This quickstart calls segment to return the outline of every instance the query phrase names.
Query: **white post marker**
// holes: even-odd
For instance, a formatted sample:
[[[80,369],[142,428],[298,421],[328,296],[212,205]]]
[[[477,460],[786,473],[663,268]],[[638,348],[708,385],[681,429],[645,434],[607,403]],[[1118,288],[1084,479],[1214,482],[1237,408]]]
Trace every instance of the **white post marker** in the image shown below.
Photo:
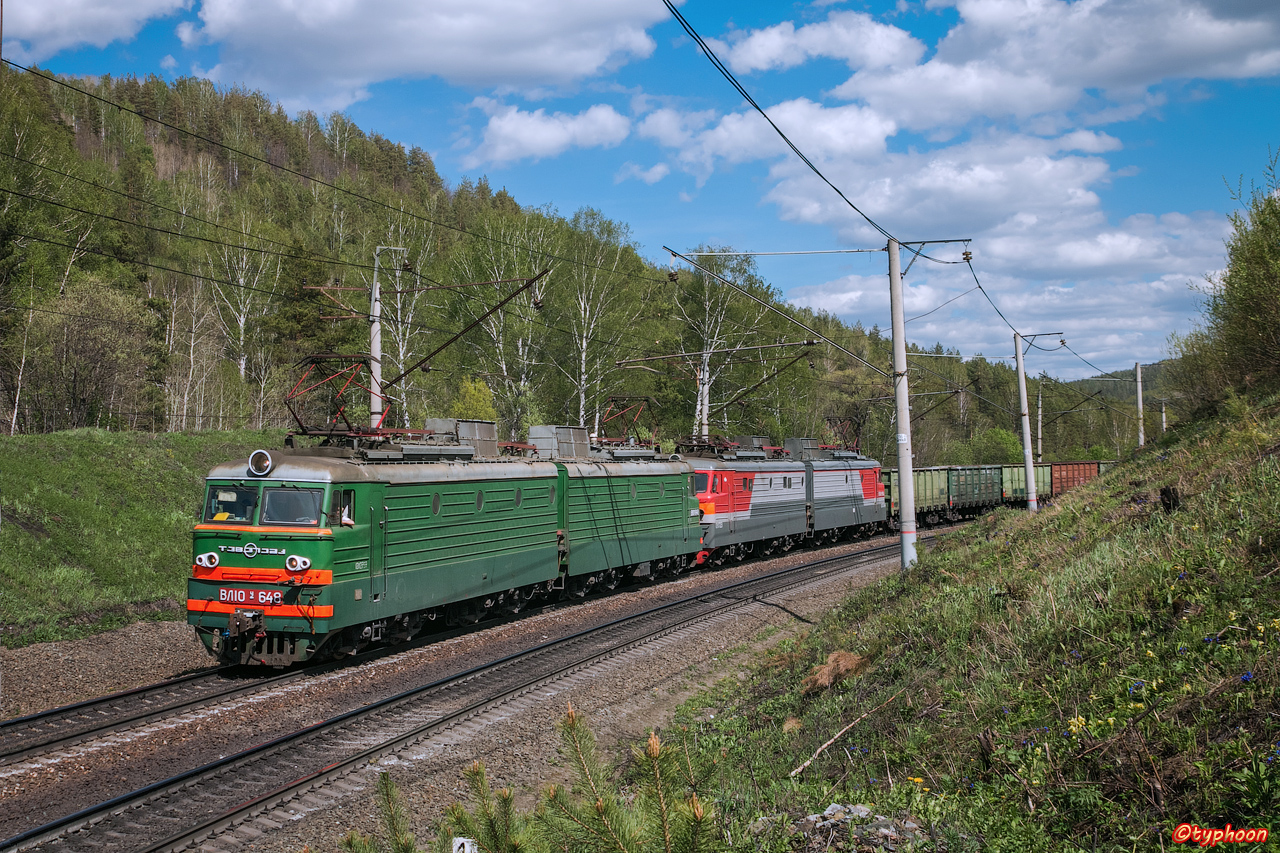
[[[1024,466],[1026,481],[1026,491],[1028,511],[1033,513],[1038,511],[1037,495],[1034,474],[1034,466],[1029,417],[1029,409],[1024,366],[1021,335],[1015,331],[1014,338],[1020,409],[1020,416],[1024,457]]]
[[[915,511],[910,409],[906,353],[905,326],[902,285],[900,269],[899,242],[891,237],[888,243],[892,329],[893,369],[897,421],[898,473],[898,491],[894,498],[898,504],[901,545],[901,567],[904,571],[917,561],[916,543],[917,533]]]

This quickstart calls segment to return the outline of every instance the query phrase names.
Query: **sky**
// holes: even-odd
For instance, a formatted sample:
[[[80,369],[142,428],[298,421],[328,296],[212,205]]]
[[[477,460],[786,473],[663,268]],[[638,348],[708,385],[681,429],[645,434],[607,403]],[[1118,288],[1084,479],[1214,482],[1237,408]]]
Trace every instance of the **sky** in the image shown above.
[[[1022,333],[1060,333],[1074,352],[1106,371],[1166,357],[1170,333],[1184,333],[1196,323],[1206,282],[1223,268],[1230,220],[1280,146],[1280,3],[1262,0],[680,0],[679,10],[758,104],[853,205],[901,241],[970,239],[928,247],[929,258],[955,262],[969,249],[973,266],[903,255],[906,317],[909,341],[993,358],[1013,355],[1012,332],[991,303]],[[566,216],[589,206],[626,225],[644,257],[666,264],[664,245],[681,251],[710,246],[757,252],[885,248],[885,238],[802,163],[711,64],[658,0],[11,0],[4,7],[3,57],[66,74],[195,75],[263,91],[290,111],[344,112],[365,130],[429,151],[449,184],[485,176],[525,205],[551,208]],[[758,270],[786,299],[870,327],[891,327],[885,252],[760,256]],[[1028,353],[1028,371],[1076,379],[1096,372],[1074,355],[1059,349]]]

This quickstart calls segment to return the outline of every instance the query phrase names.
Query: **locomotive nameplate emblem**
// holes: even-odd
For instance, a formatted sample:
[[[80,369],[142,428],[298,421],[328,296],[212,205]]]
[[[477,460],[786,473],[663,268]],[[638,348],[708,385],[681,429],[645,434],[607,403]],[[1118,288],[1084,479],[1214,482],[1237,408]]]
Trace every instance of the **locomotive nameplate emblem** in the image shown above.
[[[260,547],[253,543],[248,543],[243,546],[219,546],[219,550],[225,553],[234,553],[241,554],[247,559],[252,559],[260,554],[269,555],[286,555],[286,549],[280,548]]]

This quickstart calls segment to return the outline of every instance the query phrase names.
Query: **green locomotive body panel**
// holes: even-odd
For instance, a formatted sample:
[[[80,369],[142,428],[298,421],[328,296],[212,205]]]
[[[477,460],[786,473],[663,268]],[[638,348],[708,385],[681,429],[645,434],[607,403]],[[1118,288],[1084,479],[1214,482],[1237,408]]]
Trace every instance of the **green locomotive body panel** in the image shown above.
[[[688,465],[665,462],[600,462],[580,460],[566,460],[555,463],[562,473],[564,529],[569,577],[610,569],[615,569],[678,556],[698,549],[701,532],[695,499],[690,494]]]
[[[385,489],[385,529],[373,530],[375,551],[381,545],[381,563],[371,582],[384,588],[388,612],[397,613],[428,608],[555,579],[559,573],[557,536],[558,520],[557,472],[550,464],[510,463],[450,465],[438,473],[454,475],[431,482],[393,483]]]

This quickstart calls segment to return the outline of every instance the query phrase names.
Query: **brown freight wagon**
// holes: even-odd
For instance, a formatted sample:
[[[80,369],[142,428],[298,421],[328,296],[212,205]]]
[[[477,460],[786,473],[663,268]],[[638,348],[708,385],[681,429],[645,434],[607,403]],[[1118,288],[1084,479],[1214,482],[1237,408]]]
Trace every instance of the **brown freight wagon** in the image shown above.
[[[1054,496],[1059,495],[1073,488],[1097,477],[1099,473],[1099,463],[1095,461],[1083,462],[1052,462],[1052,487]]]

